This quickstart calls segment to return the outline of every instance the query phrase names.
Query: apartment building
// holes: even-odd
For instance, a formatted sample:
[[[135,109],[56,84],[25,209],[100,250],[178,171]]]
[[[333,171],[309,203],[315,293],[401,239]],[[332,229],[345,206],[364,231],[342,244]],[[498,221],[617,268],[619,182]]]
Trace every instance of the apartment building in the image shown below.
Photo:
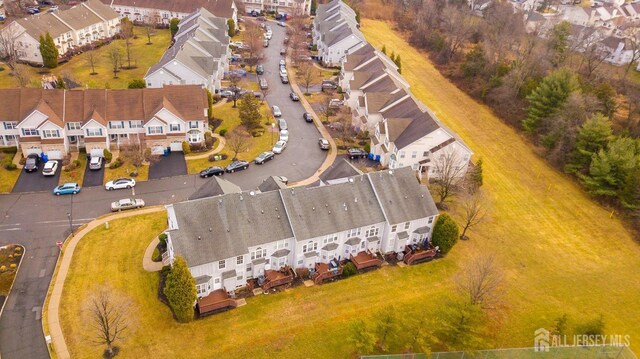
[[[334,0],[326,4],[318,5],[313,24],[313,43],[317,46],[318,56],[325,66],[340,66],[342,59],[347,55],[359,49],[367,44],[364,35],[360,32],[355,13],[350,7],[340,0]]]
[[[200,8],[203,8],[218,17],[229,19],[233,19],[237,24],[237,7],[234,0],[197,0],[183,1],[161,0],[102,0],[103,3],[109,6],[122,18],[126,17],[132,21],[141,23],[162,24],[168,25],[172,18],[176,18],[182,20]]]
[[[254,12],[260,12],[264,11],[269,12],[274,12],[283,15],[310,15],[311,11],[311,0],[243,0],[244,7],[247,14]]]

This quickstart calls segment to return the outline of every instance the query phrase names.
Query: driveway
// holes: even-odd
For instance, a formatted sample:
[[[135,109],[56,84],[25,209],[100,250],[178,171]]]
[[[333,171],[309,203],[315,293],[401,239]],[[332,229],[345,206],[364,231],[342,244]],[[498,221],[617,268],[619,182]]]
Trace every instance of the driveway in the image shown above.
[[[167,156],[160,156],[160,160],[151,164],[149,170],[149,179],[158,179],[168,177],[179,176],[187,174],[187,168],[183,152],[172,152]]]
[[[16,193],[33,192],[46,191],[52,191],[58,184],[60,173],[62,167],[60,164],[54,176],[43,176],[42,171],[44,164],[41,162],[38,167],[37,171],[29,173],[22,169],[16,184],[11,192]]]
[[[83,183],[82,187],[89,187],[102,186],[103,182],[104,174],[104,166],[99,170],[90,170],[88,164],[86,165]]]

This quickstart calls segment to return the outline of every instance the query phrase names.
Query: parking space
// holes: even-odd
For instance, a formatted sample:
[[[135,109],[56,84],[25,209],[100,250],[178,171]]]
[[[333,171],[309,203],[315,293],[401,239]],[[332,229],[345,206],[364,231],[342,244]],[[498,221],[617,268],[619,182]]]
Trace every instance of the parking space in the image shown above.
[[[41,162],[38,167],[37,171],[29,173],[22,169],[16,184],[11,192],[15,193],[48,191],[52,191],[58,184],[61,167],[60,165],[54,176],[42,176],[42,170],[45,164]]]
[[[99,170],[90,170],[88,165],[86,165],[83,183],[83,187],[89,187],[102,186],[103,182],[104,175],[105,169],[104,171],[104,166]]]
[[[149,170],[149,179],[157,179],[174,176],[179,176],[187,174],[187,168],[183,152],[172,152],[167,156],[160,156],[160,160],[156,162],[151,163]]]

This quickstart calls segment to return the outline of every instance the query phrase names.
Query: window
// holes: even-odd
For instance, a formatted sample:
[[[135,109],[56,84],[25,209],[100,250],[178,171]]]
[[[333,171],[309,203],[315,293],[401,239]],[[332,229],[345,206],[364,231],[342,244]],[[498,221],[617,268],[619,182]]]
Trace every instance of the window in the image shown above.
[[[249,262],[249,264],[247,264],[246,270],[247,272],[251,272],[252,268],[252,266]]]
[[[261,249],[263,248],[259,247],[253,252],[252,251],[251,258],[252,260],[262,258],[266,256],[266,249]]]
[[[206,283],[204,284],[200,284],[196,285],[197,293],[198,297],[199,296],[206,293]]]
[[[122,121],[110,121],[109,124],[109,128],[114,129],[123,129],[124,127],[124,122]]]
[[[355,229],[352,229],[348,231],[347,232],[347,238],[359,236],[361,233],[361,229],[359,228]]]
[[[17,122],[4,122],[4,128],[8,130],[9,129],[15,129],[17,125]]]
[[[392,233],[397,231],[397,225],[393,225],[391,228],[391,231]]]
[[[335,242],[338,240],[338,235],[336,234],[335,234],[327,236],[323,241],[323,245],[324,244]]]
[[[22,132],[23,136],[37,136],[38,134],[38,130],[34,129],[22,129]]]
[[[411,157],[412,158],[416,158],[417,156],[417,151],[413,151]]]
[[[309,241],[307,244],[303,245],[303,253],[311,252],[317,250],[318,243],[312,242],[314,241]]]
[[[409,230],[410,226],[410,222],[406,222],[404,225],[404,229],[407,230]]]
[[[433,222],[434,217],[429,217],[428,222],[428,224],[432,224]]]
[[[180,131],[180,124],[170,124],[170,131],[175,131],[173,132]]]
[[[220,260],[218,265],[219,267],[219,269],[224,269],[226,266],[226,261],[224,260]]]
[[[423,157],[428,157],[429,155],[429,151],[425,151],[424,153],[423,151]]]
[[[86,135],[89,136],[102,136],[102,129],[98,128],[89,128],[87,129],[86,130]]]
[[[198,122],[196,121],[189,121],[189,128],[192,129],[197,129],[198,127]]]
[[[375,226],[372,226],[366,231],[365,236],[365,237],[369,238],[370,237],[378,236],[379,232],[379,228]]]
[[[162,126],[151,126],[149,127],[148,128],[148,134],[161,134],[163,133],[163,129]]]
[[[276,243],[276,249],[282,249],[288,247],[288,244],[286,240],[281,240]]]
[[[405,158],[405,153],[404,151],[400,151],[399,154],[401,156],[398,156],[402,159]]]
[[[66,124],[68,125],[67,126],[68,130],[79,130],[81,129],[81,125],[80,122],[70,122]]]
[[[243,256],[238,256],[237,259],[237,265],[239,265],[243,264],[244,260]]]
[[[42,137],[45,138],[55,138],[60,137],[59,135],[59,131],[57,130],[50,130],[44,129],[46,130],[42,130]]]
[[[129,121],[129,127],[132,128],[142,128],[143,126],[143,121]]]

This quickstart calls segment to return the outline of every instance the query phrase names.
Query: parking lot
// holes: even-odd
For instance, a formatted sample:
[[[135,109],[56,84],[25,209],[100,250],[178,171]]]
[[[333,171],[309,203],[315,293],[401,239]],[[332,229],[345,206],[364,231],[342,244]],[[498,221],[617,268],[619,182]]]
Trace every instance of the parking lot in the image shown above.
[[[61,167],[60,165],[54,176],[43,176],[42,171],[44,164],[42,161],[38,166],[38,170],[34,172],[29,173],[22,169],[16,184],[11,192],[16,193],[33,192],[46,191],[52,191],[58,184]]]
[[[186,175],[187,173],[187,168],[183,153],[179,152],[172,152],[167,156],[160,156],[160,159],[156,162],[152,162],[149,169],[149,179],[158,179],[168,177]]]

